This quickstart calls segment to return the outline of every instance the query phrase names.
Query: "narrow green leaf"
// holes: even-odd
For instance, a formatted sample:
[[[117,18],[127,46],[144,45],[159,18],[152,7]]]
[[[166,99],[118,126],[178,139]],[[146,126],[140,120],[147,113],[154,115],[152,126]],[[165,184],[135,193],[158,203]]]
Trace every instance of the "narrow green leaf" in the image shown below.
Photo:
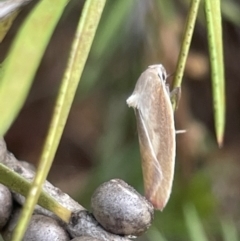
[[[25,101],[34,78],[35,74],[50,38],[57,23],[68,1],[69,0],[41,0],[30,14],[20,30],[11,48],[7,58],[3,64],[0,83],[0,111],[1,115],[0,122],[0,136],[4,136],[4,135],[11,125],[22,107]]]
[[[206,241],[208,240],[205,233],[195,207],[194,206],[189,204],[184,207],[184,213],[185,221],[190,238],[190,240],[195,241]]]
[[[183,39],[179,56],[177,64],[176,72],[174,76],[173,84],[173,88],[176,88],[181,86],[181,84],[185,67],[187,58],[189,51],[190,46],[195,25],[197,15],[199,7],[200,1],[201,0],[192,0],[191,3],[189,12],[187,18]],[[174,109],[175,109],[177,104],[175,99],[172,100],[173,108]]]
[[[65,126],[66,122],[73,100],[83,70],[92,44],[101,15],[105,5],[106,0],[87,0],[84,5],[83,11],[79,23],[72,46],[72,47],[69,59],[59,92],[50,126],[41,157],[38,169],[31,188],[22,211],[20,218],[21,222],[19,222],[14,232],[12,241],[21,241],[30,220],[35,204],[36,204],[41,191],[42,186],[48,174]]]
[[[213,0],[205,0],[205,10],[207,26],[208,36],[209,51],[210,55],[211,73],[211,77],[213,93],[213,103],[214,113],[215,127],[218,144],[221,147],[223,143],[225,124],[225,85],[224,72],[223,49],[222,39],[221,14],[221,1],[219,0],[211,1]]]
[[[149,240],[154,241],[167,241],[167,240],[160,232],[156,227],[152,226],[149,230],[147,234],[147,235],[149,238]]]
[[[224,241],[229,241],[229,240],[233,241],[237,241],[239,240],[238,235],[238,231],[234,222],[230,221],[222,220],[221,223]]]
[[[30,189],[31,185],[31,183],[27,180],[17,173],[13,171],[6,166],[4,164],[0,163],[0,183],[1,183],[6,186],[12,191],[14,191],[26,197]],[[38,204],[44,208],[54,213],[58,216],[63,220],[67,222],[69,219],[71,215],[71,211],[67,209],[60,204],[52,197],[46,192],[42,190],[39,199]]]
[[[14,20],[18,14],[19,11],[16,11],[14,12],[10,15],[2,19],[0,19],[0,43],[1,43],[11,26]]]

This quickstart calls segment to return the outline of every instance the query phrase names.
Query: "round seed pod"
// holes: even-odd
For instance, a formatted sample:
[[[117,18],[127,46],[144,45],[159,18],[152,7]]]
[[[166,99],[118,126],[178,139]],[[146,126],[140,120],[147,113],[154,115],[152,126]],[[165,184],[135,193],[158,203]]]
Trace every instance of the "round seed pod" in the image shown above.
[[[33,215],[30,223],[24,237],[24,241],[43,241],[41,240],[48,241],[54,241],[52,240],[59,241],[69,241],[70,239],[66,231],[60,225],[57,221],[49,217],[47,217],[43,215]]]
[[[8,188],[1,184],[0,185],[0,229],[2,229],[4,227],[8,220],[10,216],[12,210],[13,200],[12,202],[12,197],[11,193]]]
[[[33,215],[24,237],[23,241],[56,241],[69,241],[70,239],[67,233],[61,225],[55,220],[49,217],[42,215]],[[12,237],[12,233],[13,233],[19,219],[21,209],[17,208],[13,213],[10,220],[4,229],[2,233],[4,240],[9,241],[10,241]]]
[[[92,196],[91,201],[91,205],[93,214],[96,219],[106,230],[111,232],[115,234],[139,236],[147,230],[151,224],[153,219],[153,206],[141,195],[133,188],[123,181],[119,179],[114,179],[104,183],[97,188]]]
[[[2,236],[5,241],[11,241],[11,239],[13,231],[16,226],[20,213],[21,210],[20,207],[15,207],[15,204],[10,218],[8,222],[4,228],[3,229],[1,233]]]
[[[100,241],[102,240],[98,239],[88,236],[84,236],[80,237],[77,237],[71,240],[72,241]]]

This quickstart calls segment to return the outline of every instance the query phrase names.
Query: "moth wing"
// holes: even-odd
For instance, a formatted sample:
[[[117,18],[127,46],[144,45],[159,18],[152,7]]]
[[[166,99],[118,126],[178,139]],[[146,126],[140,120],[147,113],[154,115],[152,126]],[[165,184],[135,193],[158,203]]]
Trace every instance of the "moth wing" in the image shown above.
[[[142,165],[144,184],[145,194],[147,198],[148,198],[150,202],[151,196],[155,196],[155,194],[159,188],[161,184],[161,180],[163,179],[163,175],[161,167],[158,160],[157,159],[156,153],[153,146],[151,141],[151,137],[149,135],[149,128],[146,121],[143,116],[141,110],[137,109],[135,109],[136,118],[137,122],[138,134],[140,149],[141,156],[142,160]]]
[[[144,181],[145,193],[146,197],[153,205],[157,209],[162,210],[165,206],[171,193],[174,169],[175,155],[175,133],[173,113],[168,91],[165,84],[164,79],[159,78],[159,71],[152,67],[147,69],[146,71],[142,73],[137,82],[133,94],[127,99],[127,104],[135,109],[137,124],[140,149],[142,160],[142,166]]]

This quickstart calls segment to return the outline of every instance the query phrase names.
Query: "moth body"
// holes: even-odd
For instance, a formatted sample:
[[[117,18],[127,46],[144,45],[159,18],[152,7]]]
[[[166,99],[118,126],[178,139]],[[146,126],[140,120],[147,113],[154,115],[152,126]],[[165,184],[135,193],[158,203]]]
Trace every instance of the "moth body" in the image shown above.
[[[174,172],[175,161],[176,143],[175,138],[174,115],[170,99],[168,87],[165,82],[167,77],[166,71],[162,65],[152,65],[147,68],[147,70],[142,73],[137,82],[134,90],[131,96],[127,100],[128,107],[134,107],[137,123],[138,135],[141,155],[144,184],[146,198],[151,202],[156,209],[162,210],[165,206],[169,198],[171,192]]]

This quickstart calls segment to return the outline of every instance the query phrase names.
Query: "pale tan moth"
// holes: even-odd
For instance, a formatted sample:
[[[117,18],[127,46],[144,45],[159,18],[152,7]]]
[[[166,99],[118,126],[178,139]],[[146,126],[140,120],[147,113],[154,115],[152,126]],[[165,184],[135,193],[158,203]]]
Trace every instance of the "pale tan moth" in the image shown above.
[[[152,203],[155,209],[163,210],[169,199],[172,187],[174,172],[176,149],[176,136],[174,122],[174,113],[171,102],[169,90],[166,81],[167,76],[166,71],[162,64],[157,65],[151,65],[142,73],[137,82],[134,90],[131,96],[127,100],[128,106],[134,108],[136,117],[142,165],[145,193],[146,198]]]

